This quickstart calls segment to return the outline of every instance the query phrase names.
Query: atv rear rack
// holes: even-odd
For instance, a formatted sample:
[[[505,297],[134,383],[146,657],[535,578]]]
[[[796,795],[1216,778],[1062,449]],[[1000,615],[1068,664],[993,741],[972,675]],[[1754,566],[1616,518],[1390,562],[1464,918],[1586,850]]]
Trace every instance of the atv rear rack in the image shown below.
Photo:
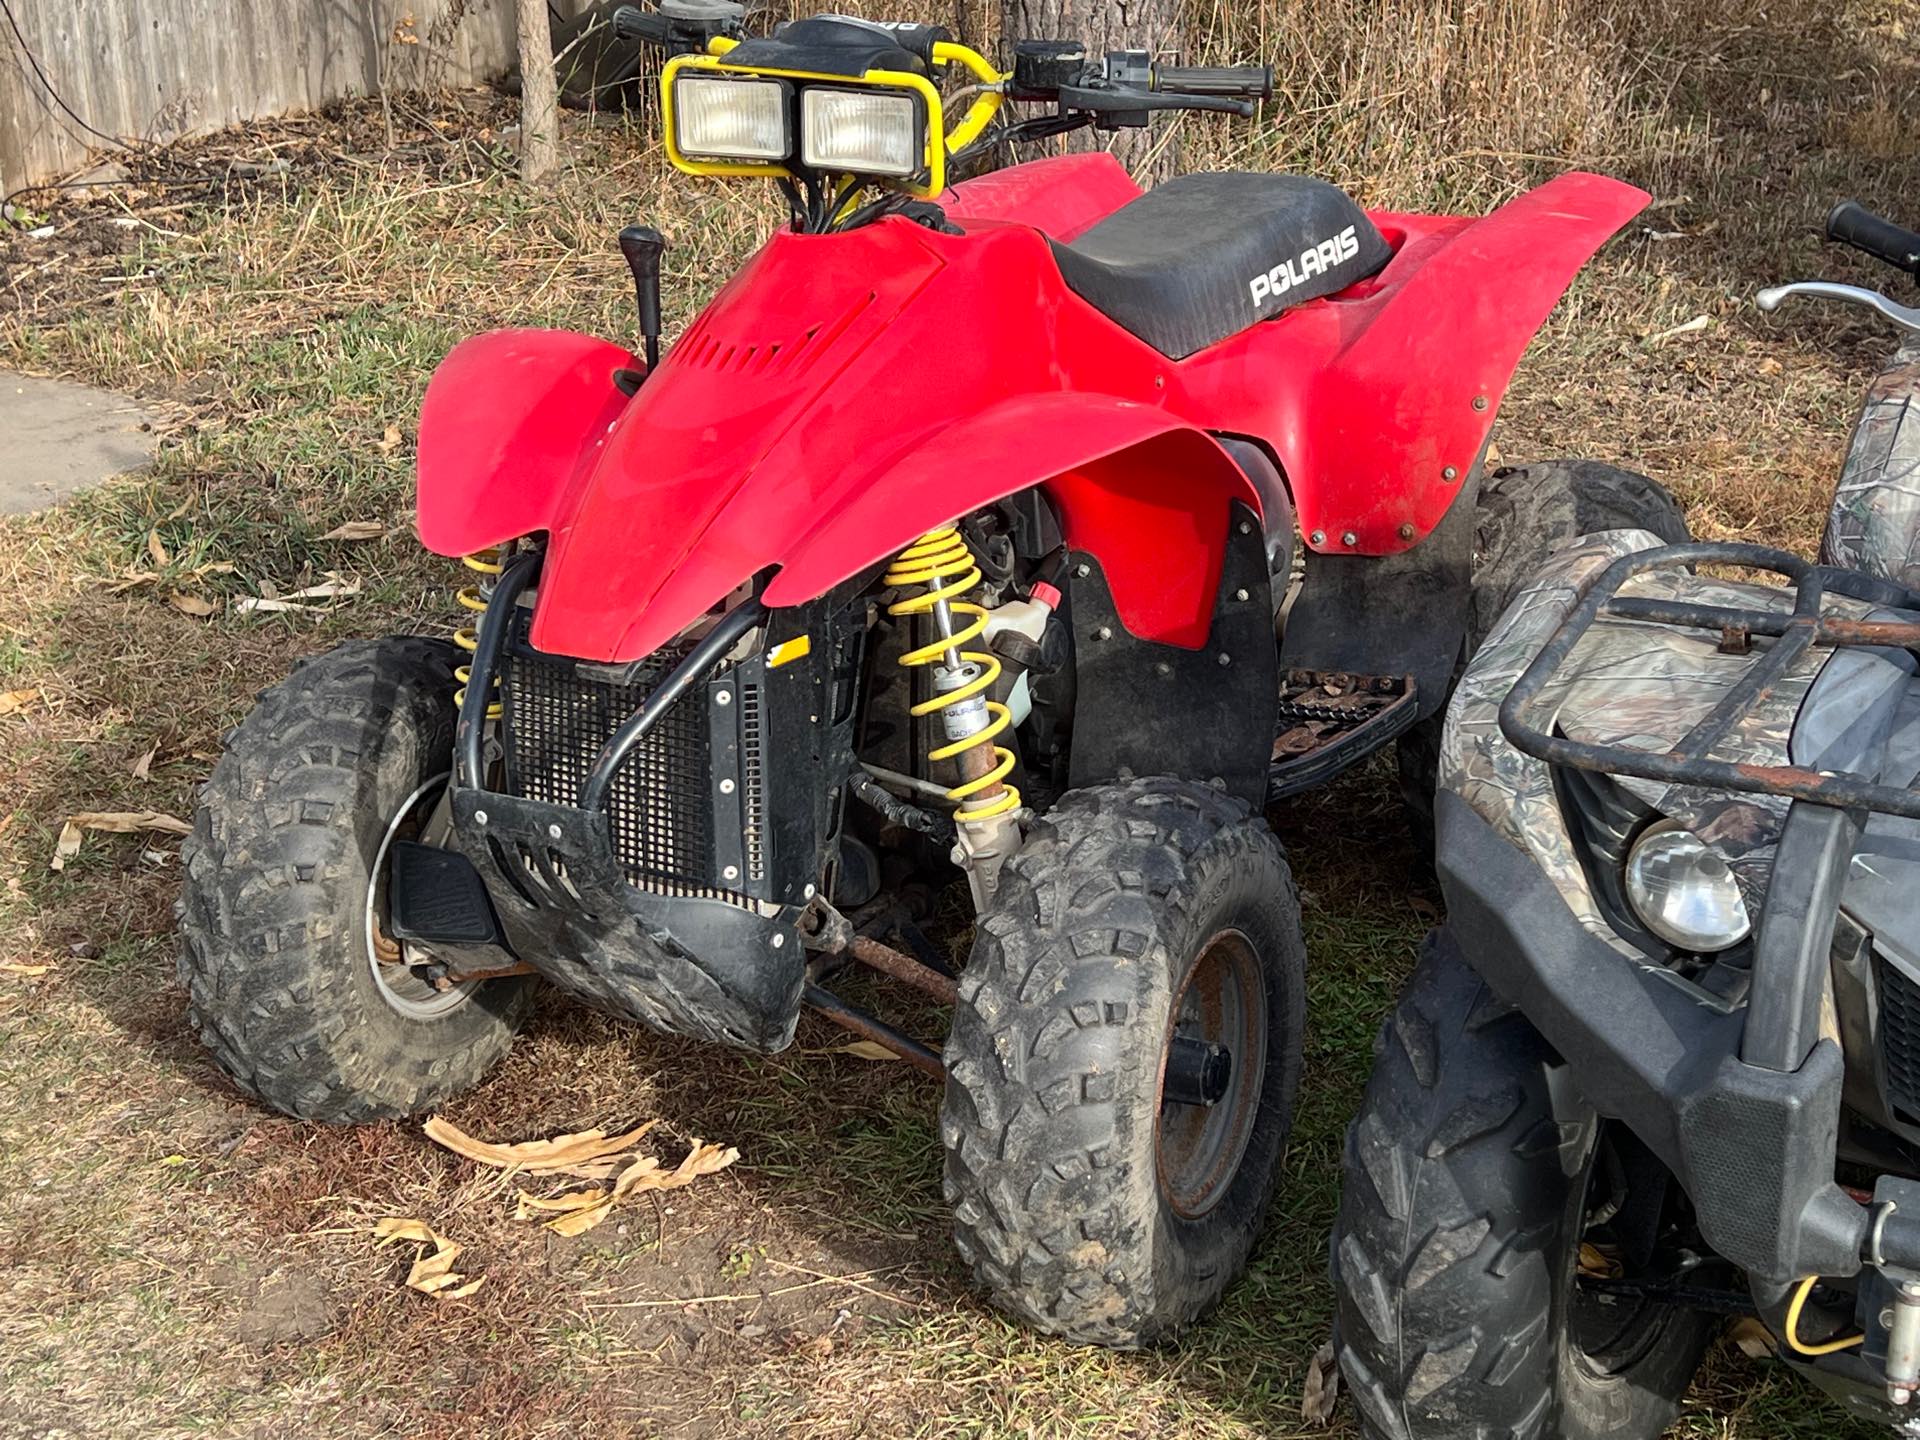
[[[1815,771],[1790,765],[1761,766],[1713,759],[1711,753],[1742,717],[1768,697],[1790,668],[1811,649],[1853,646],[1904,649],[1920,654],[1920,622],[1861,620],[1822,614],[1821,604],[1829,593],[1888,608],[1920,610],[1920,595],[1903,586],[1851,570],[1814,564],[1779,549],[1743,543],[1702,542],[1645,550],[1616,560],[1590,584],[1576,605],[1513,686],[1498,712],[1502,733],[1518,750],[1553,765],[1667,783],[1803,800],[1838,810],[1879,812],[1920,820],[1920,790],[1876,783],[1858,775]],[[1747,654],[1758,636],[1774,640],[1704,718],[1665,753],[1577,740],[1539,728],[1534,713],[1539,698],[1594,622],[1603,616],[1719,633],[1724,653]],[[1630,578],[1658,569],[1703,565],[1732,566],[1778,574],[1795,587],[1791,610],[1753,609],[1618,594]]]

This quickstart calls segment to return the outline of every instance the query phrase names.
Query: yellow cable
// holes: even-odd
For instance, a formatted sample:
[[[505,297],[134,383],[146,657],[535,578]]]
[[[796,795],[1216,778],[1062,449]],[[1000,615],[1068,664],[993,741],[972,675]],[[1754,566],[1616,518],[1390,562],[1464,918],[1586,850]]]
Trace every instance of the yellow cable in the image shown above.
[[[1817,1357],[1832,1354],[1862,1344],[1865,1336],[1860,1334],[1811,1346],[1802,1343],[1798,1337],[1799,1321],[1804,1304],[1820,1277],[1815,1275],[1806,1277],[1797,1287],[1787,1310],[1784,1337],[1791,1349],[1804,1356]]]

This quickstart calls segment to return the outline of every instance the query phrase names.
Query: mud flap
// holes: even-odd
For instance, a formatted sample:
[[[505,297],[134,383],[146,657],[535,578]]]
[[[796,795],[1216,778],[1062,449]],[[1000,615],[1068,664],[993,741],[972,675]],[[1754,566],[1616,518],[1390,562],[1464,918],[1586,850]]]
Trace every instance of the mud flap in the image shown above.
[[[1132,775],[1168,775],[1223,783],[1226,790],[1258,809],[1264,808],[1278,697],[1278,663],[1272,628],[1273,607],[1264,536],[1257,516],[1243,503],[1231,505],[1219,588],[1207,644],[1196,650],[1140,639],[1123,627],[1099,559],[1085,552],[1070,555],[1068,570],[1077,687],[1069,782],[1075,790]]]
[[[1279,659],[1285,668],[1413,677],[1421,720],[1443,708],[1461,655],[1470,609],[1480,465],[1473,466],[1439,525],[1413,549],[1378,557],[1306,552],[1305,581],[1286,623]]]

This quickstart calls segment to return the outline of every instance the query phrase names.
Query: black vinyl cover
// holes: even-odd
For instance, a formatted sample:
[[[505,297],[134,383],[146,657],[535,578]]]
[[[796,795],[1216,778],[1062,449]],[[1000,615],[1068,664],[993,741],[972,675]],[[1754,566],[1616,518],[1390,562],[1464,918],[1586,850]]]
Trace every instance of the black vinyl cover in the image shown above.
[[[950,38],[945,28],[921,25],[886,25],[854,17],[812,16],[780,25],[770,37],[747,39],[723,56],[725,64],[858,77],[874,69],[921,74],[929,70],[933,43]]]
[[[1226,172],[1189,175],[1170,181],[1125,206],[1069,243],[1052,245],[1067,286],[1118,324],[1170,358],[1182,358],[1302,302],[1337,292],[1379,271],[1391,257],[1391,249],[1357,203],[1331,184],[1308,177],[1276,174]]]

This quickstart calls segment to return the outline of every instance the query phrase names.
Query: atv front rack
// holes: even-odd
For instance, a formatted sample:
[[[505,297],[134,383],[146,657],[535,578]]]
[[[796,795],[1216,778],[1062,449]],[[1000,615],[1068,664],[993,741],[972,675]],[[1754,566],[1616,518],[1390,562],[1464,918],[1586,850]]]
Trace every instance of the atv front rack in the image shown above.
[[[1851,570],[1814,564],[1779,549],[1743,543],[1703,542],[1644,550],[1615,561],[1593,581],[1508,694],[1499,711],[1500,730],[1515,749],[1553,765],[1695,787],[1783,797],[1845,811],[1873,811],[1920,820],[1920,790],[1876,783],[1857,775],[1823,772],[1790,765],[1761,766],[1714,759],[1711,752],[1745,715],[1767,698],[1794,665],[1813,648],[1872,647],[1920,651],[1920,623],[1851,619],[1822,613],[1822,601],[1830,594],[1889,608],[1920,610],[1920,595],[1900,585]],[[1665,753],[1577,740],[1541,728],[1535,713],[1538,701],[1594,622],[1603,616],[1719,633],[1721,650],[1732,655],[1753,652],[1757,636],[1772,639],[1744,675],[1699,722]],[[1701,565],[1732,566],[1778,574],[1795,587],[1789,610],[1734,607],[1618,594],[1627,581],[1648,571]]]

